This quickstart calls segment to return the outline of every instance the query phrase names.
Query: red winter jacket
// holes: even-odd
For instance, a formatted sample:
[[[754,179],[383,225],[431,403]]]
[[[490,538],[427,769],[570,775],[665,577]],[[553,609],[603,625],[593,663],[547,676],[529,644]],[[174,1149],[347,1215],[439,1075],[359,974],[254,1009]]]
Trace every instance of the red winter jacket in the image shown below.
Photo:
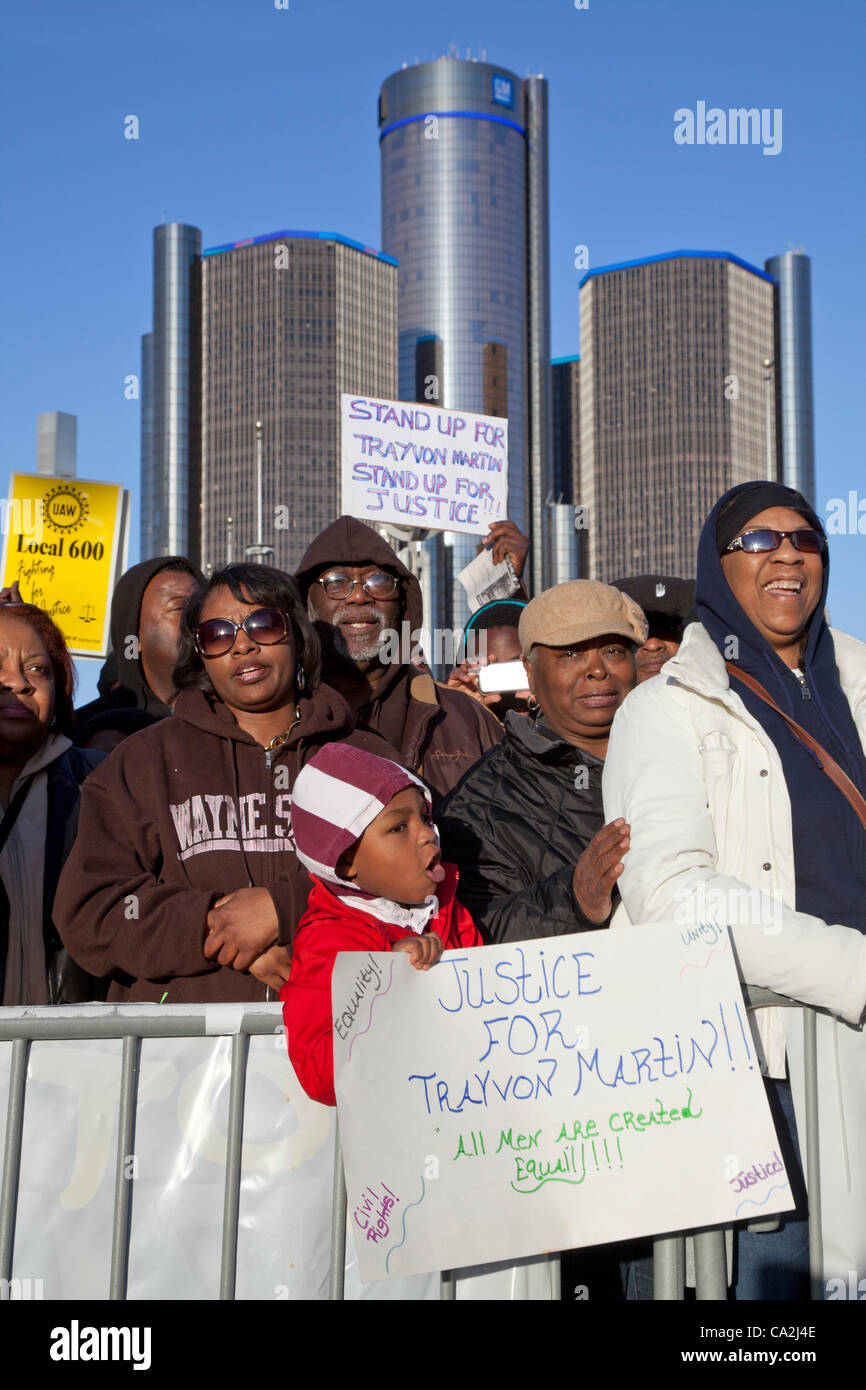
[[[290,978],[281,993],[290,1060],[307,1095],[325,1104],[334,1105],[331,977],[337,954],[342,951],[391,951],[396,942],[412,935],[410,931],[343,904],[322,881],[312,875],[313,888],[295,936]],[[446,877],[438,887],[439,911],[432,917],[425,931],[437,931],[445,950],[483,945],[482,939],[467,910],[455,898],[458,873],[454,865],[445,865]]]

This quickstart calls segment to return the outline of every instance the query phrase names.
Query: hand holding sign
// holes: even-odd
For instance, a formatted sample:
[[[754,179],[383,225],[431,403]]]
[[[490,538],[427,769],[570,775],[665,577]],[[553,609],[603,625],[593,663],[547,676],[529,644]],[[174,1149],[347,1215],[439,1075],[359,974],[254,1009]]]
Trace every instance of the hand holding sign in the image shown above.
[[[529,547],[529,539],[519,529],[513,521],[506,519],[490,524],[486,546],[492,550],[492,557],[495,563],[502,563],[508,554],[518,579],[522,578],[524,566]]]
[[[403,939],[394,944],[393,951],[401,952],[409,955],[411,963],[415,969],[426,971],[439,960],[442,953],[442,943],[437,933],[432,931],[419,935],[415,935]]]

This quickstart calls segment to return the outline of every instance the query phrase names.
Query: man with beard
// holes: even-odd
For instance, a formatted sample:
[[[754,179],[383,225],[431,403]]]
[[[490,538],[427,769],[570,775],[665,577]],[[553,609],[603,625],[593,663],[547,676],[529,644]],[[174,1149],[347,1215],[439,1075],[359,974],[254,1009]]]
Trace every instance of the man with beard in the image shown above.
[[[392,548],[370,527],[349,516],[342,516],[313,540],[302,559],[295,577],[323,645],[323,680],[339,691],[356,713],[358,725],[375,731],[395,749],[401,762],[424,779],[434,793],[434,807],[483,753],[502,739],[502,726],[483,706],[465,694],[436,685],[426,667],[412,664],[409,653],[423,624],[422,597],[419,582],[399,560]]]

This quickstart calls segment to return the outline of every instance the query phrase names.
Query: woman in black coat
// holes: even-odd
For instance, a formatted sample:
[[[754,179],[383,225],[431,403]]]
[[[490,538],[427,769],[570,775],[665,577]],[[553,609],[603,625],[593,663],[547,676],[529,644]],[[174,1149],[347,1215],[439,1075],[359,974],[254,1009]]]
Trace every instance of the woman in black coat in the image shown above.
[[[43,609],[19,602],[17,589],[0,593],[0,1002],[4,1005],[71,1003],[104,999],[108,983],[92,977],[69,956],[52,921],[52,909],[60,871],[72,847],[77,829],[81,784],[104,755],[74,748],[68,736],[72,720],[73,666],[61,632]]]
[[[603,761],[614,713],[636,682],[634,651],[646,638],[646,624],[640,609],[628,596],[608,586],[589,581],[572,581],[545,592],[529,603],[520,618],[519,634],[529,685],[536,709],[535,717],[508,713],[504,741],[486,753],[447,797],[437,817],[445,859],[461,869],[458,894],[489,943],[544,937],[607,926],[612,908],[612,894],[628,845],[628,826],[621,820],[604,827],[601,786]]]

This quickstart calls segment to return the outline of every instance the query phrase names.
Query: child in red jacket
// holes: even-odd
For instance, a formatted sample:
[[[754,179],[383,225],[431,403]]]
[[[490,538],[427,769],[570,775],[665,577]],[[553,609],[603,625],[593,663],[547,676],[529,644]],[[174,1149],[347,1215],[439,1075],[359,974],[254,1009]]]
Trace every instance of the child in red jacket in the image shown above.
[[[292,821],[296,855],[312,874],[313,887],[295,936],[290,977],[281,994],[290,1058],[305,1092],[314,1099],[334,1106],[331,976],[338,951],[400,951],[409,954],[415,968],[426,970],[438,960],[442,950],[483,944],[469,913],[456,900],[457,869],[452,865],[442,865],[428,790],[413,774],[392,762],[345,743],[325,745],[299,773],[293,788]]]

